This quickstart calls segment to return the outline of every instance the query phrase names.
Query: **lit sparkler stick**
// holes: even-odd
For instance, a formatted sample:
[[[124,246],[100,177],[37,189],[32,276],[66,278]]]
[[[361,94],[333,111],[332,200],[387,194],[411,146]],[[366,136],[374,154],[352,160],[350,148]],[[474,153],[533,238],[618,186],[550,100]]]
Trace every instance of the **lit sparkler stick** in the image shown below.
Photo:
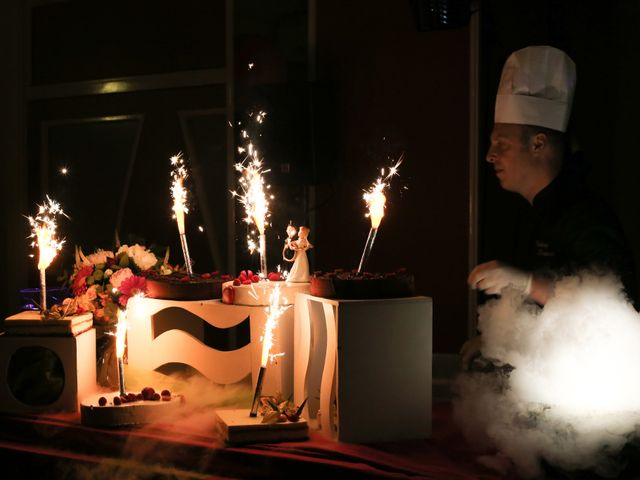
[[[34,217],[27,217],[32,229],[29,238],[34,239],[31,246],[37,246],[39,251],[38,268],[40,275],[40,294],[41,312],[47,311],[46,296],[46,271],[65,241],[56,239],[56,229],[57,227],[55,219],[57,215],[65,215],[59,203],[56,202],[47,196],[47,201],[42,205],[38,205],[38,214]]]
[[[392,177],[397,174],[397,170],[403,160],[403,155],[389,170],[389,172],[386,176],[383,168],[381,174],[373,184],[368,191],[364,193],[363,198],[367,204],[368,212],[366,216],[370,216],[371,226],[361,258],[357,272],[361,273],[363,267],[370,255],[381,221],[384,216],[384,212],[386,201],[384,191],[389,185]]]
[[[261,366],[259,372],[250,414],[251,417],[256,417],[259,401],[261,394],[263,382],[267,364],[270,357],[272,357],[270,351],[273,345],[273,340],[274,332],[278,319],[286,309],[280,303],[280,286],[276,285],[270,297],[270,304],[266,309],[267,317],[263,339],[261,362]]]
[[[126,394],[125,390],[124,367],[123,359],[125,348],[125,339],[127,327],[127,311],[118,309],[118,321],[116,329],[116,353],[118,368],[118,372],[120,395],[122,396]]]
[[[171,164],[174,168],[171,174],[173,180],[171,188],[171,193],[174,200],[173,209],[177,224],[186,268],[189,276],[193,276],[192,266],[188,248],[185,230],[185,215],[188,211],[186,204],[187,191],[184,187],[184,181],[187,176],[187,172],[181,152],[180,154],[170,157]]]
[[[267,278],[266,245],[266,236],[265,232],[269,210],[269,203],[265,190],[269,189],[270,185],[265,186],[263,174],[270,170],[263,170],[263,164],[254,145],[250,142],[247,148],[241,147],[237,150],[241,153],[246,153],[244,160],[235,165],[236,170],[241,173],[239,180],[241,194],[236,191],[231,192],[234,197],[238,197],[239,202],[244,206],[246,215],[245,222],[249,224],[254,223],[259,233],[260,272],[263,278]],[[261,124],[264,117],[264,112],[260,112],[256,119]],[[250,239],[249,246],[251,251],[255,250],[255,245]],[[247,134],[243,130],[243,137],[248,138]]]

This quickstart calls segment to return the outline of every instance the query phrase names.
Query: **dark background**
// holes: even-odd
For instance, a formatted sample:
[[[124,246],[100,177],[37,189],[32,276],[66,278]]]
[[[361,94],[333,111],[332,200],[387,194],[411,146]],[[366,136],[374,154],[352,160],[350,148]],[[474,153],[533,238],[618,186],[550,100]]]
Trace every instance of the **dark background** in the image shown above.
[[[169,195],[169,157],[182,150],[192,168],[187,234],[196,272],[219,270],[235,274],[242,268],[257,267],[258,259],[247,254],[242,213],[228,193],[237,186],[232,164],[241,126],[249,126],[247,113],[262,108],[269,113],[255,138],[264,156],[273,193],[271,226],[267,232],[270,270],[278,263],[287,222],[311,225],[312,269],[356,268],[369,229],[361,196],[380,170],[404,153],[405,159],[388,195],[387,210],[367,270],[386,271],[405,266],[415,273],[417,293],[434,298],[434,352],[455,354],[468,334],[474,299],[466,287],[466,276],[475,259],[485,262],[509,247],[522,202],[517,196],[502,191],[483,159],[493,118],[493,102],[502,65],[509,53],[530,44],[549,44],[565,49],[577,63],[578,81],[570,135],[594,166],[591,181],[618,212],[637,256],[640,244],[637,191],[636,112],[638,105],[638,24],[640,8],[635,1],[598,2],[550,0],[526,3],[497,0],[472,1],[473,23],[424,24],[430,6],[447,2],[414,1],[186,0],[179,2],[141,0],[104,2],[66,0],[37,2],[31,6],[12,0],[1,5],[0,135],[4,180],[0,253],[3,261],[0,312],[6,316],[19,309],[19,288],[38,285],[35,260],[28,257],[28,224],[22,215],[31,214],[46,192],[60,201],[71,218],[59,226],[68,243],[47,272],[49,286],[71,271],[74,244],[91,253],[96,247],[113,248],[116,230],[122,243],[143,243],[162,251],[169,245],[173,263],[182,261]],[[472,122],[478,106],[478,125]],[[143,87],[132,88],[141,77]],[[451,7],[467,6],[459,0]]]

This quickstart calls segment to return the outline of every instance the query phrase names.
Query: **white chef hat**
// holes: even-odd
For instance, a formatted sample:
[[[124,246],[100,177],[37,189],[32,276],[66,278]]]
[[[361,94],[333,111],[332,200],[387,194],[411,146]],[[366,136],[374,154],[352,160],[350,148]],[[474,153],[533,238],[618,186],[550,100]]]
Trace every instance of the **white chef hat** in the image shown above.
[[[508,123],[540,126],[563,132],[566,131],[571,109],[576,80],[575,64],[565,52],[549,46],[530,46],[514,52],[509,56],[504,65],[496,99],[495,112],[495,123]]]

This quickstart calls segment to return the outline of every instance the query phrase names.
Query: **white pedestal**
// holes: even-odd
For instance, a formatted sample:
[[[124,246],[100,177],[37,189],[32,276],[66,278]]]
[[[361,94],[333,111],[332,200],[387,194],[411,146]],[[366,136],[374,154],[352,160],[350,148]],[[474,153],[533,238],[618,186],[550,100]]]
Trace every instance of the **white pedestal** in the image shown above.
[[[331,300],[300,293],[296,298],[295,317],[294,401],[298,404],[308,397],[304,416],[315,423],[322,433],[336,440],[352,442],[367,442],[427,438],[431,435],[432,371],[432,299],[425,297],[376,300]]]
[[[149,370],[153,370],[169,363],[181,363],[193,367],[216,384],[230,384],[238,382],[251,375],[255,384],[260,366],[262,347],[262,337],[266,320],[265,307],[227,305],[218,300],[196,301],[178,301],[143,298],[132,299],[129,307],[128,356],[129,365]],[[293,392],[293,307],[289,307],[279,319],[275,334],[275,343],[272,353],[283,352],[284,356],[278,358],[277,362],[268,365],[263,385],[263,394],[270,395],[281,392],[285,398]],[[244,345],[237,344],[224,350],[210,347],[204,342],[211,329],[207,324],[217,329],[223,329],[222,337],[233,338],[234,329],[250,329],[250,342]]]
[[[77,411],[81,400],[96,391],[96,336],[94,327],[76,336],[49,336],[23,335],[19,336],[5,335],[0,336],[0,411],[8,413],[30,413],[64,411]],[[63,367],[64,383],[57,398],[46,404],[32,405],[24,403],[14,395],[9,384],[9,376],[12,368],[11,363],[23,352],[34,347],[48,349],[56,355]]]

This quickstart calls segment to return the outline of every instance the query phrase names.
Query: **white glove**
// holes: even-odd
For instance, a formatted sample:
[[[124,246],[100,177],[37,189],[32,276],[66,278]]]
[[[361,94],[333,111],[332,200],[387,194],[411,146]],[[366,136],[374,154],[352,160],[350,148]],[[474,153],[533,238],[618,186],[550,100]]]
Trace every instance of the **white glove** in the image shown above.
[[[505,265],[495,260],[477,266],[473,269],[468,278],[468,282],[471,288],[483,290],[488,294],[499,294],[505,287],[510,287],[520,291],[525,295],[529,295],[531,291],[532,279],[532,274]]]

